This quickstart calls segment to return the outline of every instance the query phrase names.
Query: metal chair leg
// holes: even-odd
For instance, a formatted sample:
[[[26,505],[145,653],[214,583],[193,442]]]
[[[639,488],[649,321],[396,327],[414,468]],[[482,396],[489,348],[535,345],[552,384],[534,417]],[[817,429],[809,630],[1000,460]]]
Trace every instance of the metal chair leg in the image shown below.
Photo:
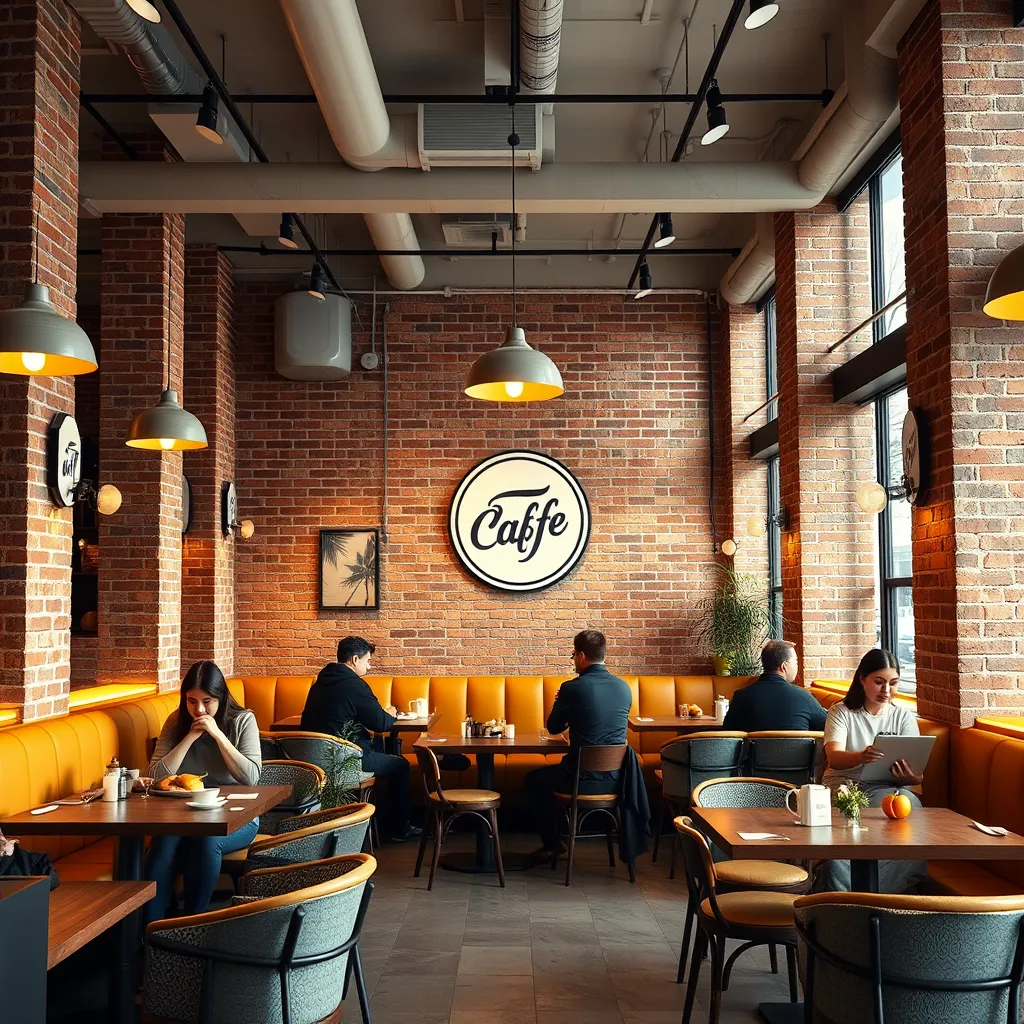
[[[351,949],[350,958],[354,960],[354,976],[363,1024],[371,1024],[371,1016],[359,951],[358,944]]]
[[[440,812],[435,813],[435,837],[427,890],[431,890],[436,870],[439,860],[442,842],[442,834],[444,825],[443,818]]]
[[[774,974],[779,974],[779,969],[777,951],[777,947],[775,943],[769,943],[769,956],[771,972]]]
[[[609,866],[614,868],[615,864],[614,853],[612,820],[606,816],[606,835],[607,847]]]
[[[570,809],[569,820],[569,830],[567,856],[566,878],[564,883],[567,888],[570,885],[574,856],[576,836],[579,822],[578,815],[578,808],[574,807]]]
[[[414,877],[419,878],[429,833],[431,828],[436,829],[436,814],[434,814],[431,822],[424,820],[424,827],[422,831],[414,872]]]
[[[686,996],[682,1020],[687,1023],[691,1020],[696,990],[702,959],[702,950],[703,944],[701,940],[704,934],[703,929],[699,929],[699,933],[693,944],[693,952],[690,964]]]
[[[505,888],[505,877],[501,852],[497,821],[496,809],[489,810],[489,817],[491,828],[495,859],[500,888]]]
[[[696,910],[692,905],[692,901],[688,899],[677,973],[677,985],[683,982],[686,969],[686,962],[694,924],[696,920]]]
[[[711,951],[712,985],[711,999],[709,1011],[709,1024],[718,1024],[721,1009],[723,977],[724,939],[718,936],[712,936],[710,940]]]

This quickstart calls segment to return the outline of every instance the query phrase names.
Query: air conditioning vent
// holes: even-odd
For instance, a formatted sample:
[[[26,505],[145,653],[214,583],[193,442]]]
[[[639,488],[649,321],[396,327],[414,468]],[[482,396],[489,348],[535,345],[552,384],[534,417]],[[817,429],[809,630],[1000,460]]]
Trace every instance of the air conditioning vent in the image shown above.
[[[512,128],[512,110],[504,104],[456,105],[458,104],[419,104],[418,121],[418,136],[421,164],[424,168],[447,166],[508,166],[510,159],[508,137]],[[516,151],[516,165],[539,169],[542,161],[542,134],[543,116],[539,104],[525,111],[520,108],[516,114],[516,131],[521,139]]]
[[[497,247],[502,248],[511,246],[512,237],[511,222],[511,215],[466,214],[468,215],[441,216],[442,227],[446,244],[451,247],[476,248],[488,248],[492,245],[492,234],[497,231]]]

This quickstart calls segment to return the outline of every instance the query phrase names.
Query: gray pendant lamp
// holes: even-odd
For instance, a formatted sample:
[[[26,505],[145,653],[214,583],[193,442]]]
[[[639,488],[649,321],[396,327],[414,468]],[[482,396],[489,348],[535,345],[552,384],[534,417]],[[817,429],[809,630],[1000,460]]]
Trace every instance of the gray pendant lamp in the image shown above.
[[[505,341],[500,347],[486,353],[475,361],[471,368],[465,389],[466,395],[480,400],[496,402],[520,402],[548,400],[563,395],[564,387],[559,370],[551,359],[527,343],[524,330],[516,324],[515,237],[516,233],[515,186],[515,147],[521,142],[515,131],[515,109],[512,105],[512,132],[508,138],[512,159],[512,324],[507,327]]]
[[[168,316],[165,365],[167,369],[167,382],[156,405],[138,415],[133,419],[126,438],[126,446],[139,449],[162,451],[203,449],[209,445],[205,429],[198,418],[184,409],[179,402],[177,392],[170,387],[170,311],[168,307]],[[170,299],[172,273],[171,248],[168,244],[168,304]]]
[[[38,282],[38,220],[34,208],[34,263],[33,280],[27,285],[25,297],[21,305],[0,312],[0,372],[24,376],[41,375],[54,377],[86,374],[97,370],[98,364],[94,349],[88,336],[78,324],[60,314],[50,303],[48,288]]]

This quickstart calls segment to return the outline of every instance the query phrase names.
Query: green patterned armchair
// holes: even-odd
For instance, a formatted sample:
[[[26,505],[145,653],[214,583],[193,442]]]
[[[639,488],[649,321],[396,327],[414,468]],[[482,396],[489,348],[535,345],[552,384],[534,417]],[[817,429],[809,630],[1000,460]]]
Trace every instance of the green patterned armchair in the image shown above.
[[[357,854],[250,873],[242,879],[242,895],[225,909],[151,923],[147,929],[143,1001],[145,1022],[184,1024],[315,1024],[336,1020],[351,976],[355,979],[364,1021],[369,1019],[357,944],[372,888],[376,861],[369,855]]]
[[[363,848],[368,828],[375,811],[374,805],[366,803],[355,803],[290,818],[278,822],[276,834],[255,840],[249,847],[246,862],[247,870],[293,864],[360,852]]]

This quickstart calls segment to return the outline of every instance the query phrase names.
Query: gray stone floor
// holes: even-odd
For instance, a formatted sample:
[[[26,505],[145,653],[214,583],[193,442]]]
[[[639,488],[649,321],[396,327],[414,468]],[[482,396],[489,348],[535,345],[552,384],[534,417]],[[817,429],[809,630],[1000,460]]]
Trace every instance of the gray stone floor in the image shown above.
[[[374,1024],[622,1024],[679,1024],[686,987],[674,982],[685,908],[685,882],[668,880],[667,854],[652,866],[648,853],[637,866],[637,885],[630,885],[624,866],[608,867],[602,839],[580,844],[572,886],[564,887],[564,874],[541,868],[508,874],[506,889],[498,888],[496,876],[474,876],[439,870],[432,892],[426,890],[426,869],[418,880],[412,877],[416,845],[386,845],[377,851],[379,867],[361,947]],[[788,1000],[785,974],[770,974],[766,949],[756,949],[741,957],[723,1002],[722,1024],[758,1021],[757,1002]],[[709,969],[705,966],[698,991],[694,1024],[706,1024],[705,1006],[709,997]],[[537,844],[531,836],[503,836],[503,850],[527,851]],[[345,1020],[360,1021],[359,1008],[353,988],[345,1005]],[[470,850],[470,836],[454,835],[444,850]]]

